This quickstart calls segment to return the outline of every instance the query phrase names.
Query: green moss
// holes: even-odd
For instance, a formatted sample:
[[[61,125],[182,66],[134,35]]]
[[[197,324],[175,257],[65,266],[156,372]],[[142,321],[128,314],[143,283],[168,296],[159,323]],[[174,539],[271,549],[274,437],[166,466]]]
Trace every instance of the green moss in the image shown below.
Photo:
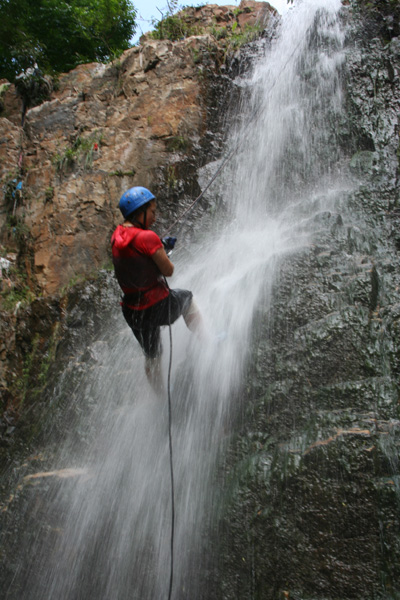
[[[3,289],[0,295],[0,309],[10,313],[15,310],[17,304],[21,304],[23,306],[27,305],[35,299],[35,295],[27,284],[27,277],[24,271],[14,266],[11,266],[8,272],[7,283],[3,284]]]
[[[83,282],[92,278],[91,276],[82,274],[75,274],[60,290],[60,295],[61,297],[65,296],[68,292],[70,290]]]
[[[167,171],[167,181],[166,181],[168,189],[171,190],[175,189],[177,187],[178,181],[176,170],[175,166],[171,165],[169,165]]]
[[[18,394],[22,404],[28,397],[34,400],[41,394],[48,382],[48,372],[50,367],[54,361],[56,349],[59,337],[60,323],[56,323],[53,330],[51,337],[47,340],[42,339],[38,332],[36,333],[32,340],[31,350],[24,359],[22,370],[22,376],[15,382],[15,390]]]
[[[129,171],[128,171],[119,170],[113,171],[108,174],[111,176],[122,177],[129,176],[127,177],[132,177],[135,175],[136,171],[133,169]]]
[[[149,34],[150,38],[158,40],[168,39],[172,41],[176,41],[194,35],[200,35],[205,31],[202,27],[190,25],[179,14],[174,15],[169,15],[164,18],[155,24],[154,30]]]
[[[35,297],[35,296],[27,286],[23,286],[25,287],[21,287],[6,289],[2,291],[0,305],[2,310],[9,311],[13,311],[18,303],[25,305],[29,304]]]
[[[85,170],[92,168],[93,158],[94,154],[101,142],[103,136],[100,132],[96,131],[93,134],[86,138],[78,136],[74,142],[60,153],[56,154],[53,160],[57,170],[61,175],[76,166],[80,166]]]
[[[166,142],[166,146],[167,150],[171,152],[178,151],[185,151],[189,149],[190,143],[187,139],[182,136],[176,136],[169,138]]]
[[[35,391],[35,394],[38,394],[44,387],[47,383],[47,377],[49,369],[54,360],[55,356],[56,349],[59,336],[60,323],[59,322],[55,324],[53,332],[48,344],[47,351],[42,355],[41,359],[40,366],[37,378],[38,387]]]
[[[25,243],[27,239],[31,236],[30,230],[23,219],[14,215],[9,215],[7,219],[7,225],[11,232],[12,237],[14,237],[19,244]]]
[[[53,199],[54,195],[54,188],[50,186],[45,190],[45,202],[49,202]]]
[[[235,50],[246,44],[259,38],[264,28],[259,24],[253,26],[247,25],[246,24],[242,32],[238,33],[234,33],[235,29],[232,28],[232,34],[229,39],[229,45],[228,50],[234,49]]]

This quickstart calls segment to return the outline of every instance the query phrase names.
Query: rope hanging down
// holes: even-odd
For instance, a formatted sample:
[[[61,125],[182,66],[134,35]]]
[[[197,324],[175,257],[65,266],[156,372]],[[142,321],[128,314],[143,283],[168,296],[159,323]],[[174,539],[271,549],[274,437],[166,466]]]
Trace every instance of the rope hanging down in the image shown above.
[[[172,224],[164,233],[162,237],[166,237],[180,221],[183,221],[181,226],[176,234],[179,234],[183,226],[186,216],[203,197],[214,181],[215,181],[227,164],[238,151],[242,145],[242,141],[241,138],[232,150],[231,150],[223,160],[221,164],[204,189],[199,195],[191,204]],[[308,33],[307,31],[305,35],[298,43],[286,61],[267,93],[267,97],[276,85],[282,74],[295,54]],[[248,122],[247,126],[257,119],[263,108],[263,105],[261,105],[253,111]]]
[[[168,370],[167,388],[168,396],[168,430],[169,452],[170,475],[171,489],[171,523],[170,546],[170,578],[169,585],[168,600],[171,600],[172,596],[174,569],[174,546],[175,524],[175,491],[174,480],[173,457],[172,434],[172,413],[171,390],[171,380],[172,364],[173,346],[171,320],[171,306],[170,297],[169,295],[168,304],[169,339],[170,345],[170,352]],[[169,286],[166,278],[164,275],[164,281],[169,291]]]
[[[169,326],[170,354],[168,373],[168,423],[169,445],[170,470],[171,490],[171,527],[170,550],[170,576],[168,600],[171,600],[173,583],[174,565],[174,542],[175,520],[175,503],[174,480],[173,460],[172,437],[172,414],[171,391],[172,351],[172,329],[170,323]]]

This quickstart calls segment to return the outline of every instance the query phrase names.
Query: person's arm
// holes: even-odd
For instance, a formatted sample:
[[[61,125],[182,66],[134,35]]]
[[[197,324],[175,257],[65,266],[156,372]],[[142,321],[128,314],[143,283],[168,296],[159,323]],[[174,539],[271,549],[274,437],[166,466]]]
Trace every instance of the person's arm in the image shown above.
[[[163,247],[157,250],[151,257],[154,261],[159,269],[162,275],[168,277],[172,275],[174,270],[174,265],[169,259]]]

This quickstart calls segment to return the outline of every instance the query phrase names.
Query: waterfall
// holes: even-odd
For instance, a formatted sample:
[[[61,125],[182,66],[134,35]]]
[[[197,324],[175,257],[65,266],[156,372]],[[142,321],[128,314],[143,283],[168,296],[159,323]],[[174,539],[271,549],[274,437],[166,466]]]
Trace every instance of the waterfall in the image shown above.
[[[169,285],[193,290],[211,338],[204,343],[188,332],[181,320],[173,325],[171,345],[167,328],[163,333],[163,367],[165,379],[172,345],[171,393],[172,403],[172,439],[175,489],[174,574],[173,598],[201,598],[205,584],[203,557],[212,552],[206,537],[218,517],[220,465],[241,409],[240,398],[245,382],[246,367],[255,349],[254,340],[258,312],[268,304],[276,266],[282,256],[292,255],[311,243],[313,231],[319,227],[317,215],[331,208],[346,184],[340,173],[340,155],[333,137],[335,119],[340,119],[342,104],[340,78],[343,56],[343,32],[338,22],[339,0],[305,0],[289,10],[271,43],[257,42],[259,56],[251,73],[236,81],[243,89],[243,97],[227,140],[227,149],[237,149],[218,182],[220,200],[211,226],[191,248],[189,257],[184,247],[172,256],[177,271]],[[155,398],[144,376],[142,354],[122,318],[91,351],[97,353],[96,367],[83,374],[74,396],[85,398],[84,405],[92,408],[79,424],[80,434],[89,441],[76,449],[73,432],[57,453],[56,469],[75,469],[77,476],[48,491],[48,511],[62,525],[43,541],[40,531],[33,541],[31,554],[36,557],[20,591],[20,598],[70,600],[151,600],[167,598],[171,555],[171,488],[170,484],[167,398]]]

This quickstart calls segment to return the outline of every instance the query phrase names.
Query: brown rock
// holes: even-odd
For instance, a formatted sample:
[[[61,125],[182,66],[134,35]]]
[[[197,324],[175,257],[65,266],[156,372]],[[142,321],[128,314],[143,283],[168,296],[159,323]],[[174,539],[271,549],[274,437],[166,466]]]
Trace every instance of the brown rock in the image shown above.
[[[240,27],[265,19],[272,9],[268,3],[247,0],[238,7],[210,5],[198,8],[189,8],[182,14],[194,24],[201,24],[203,33],[176,42],[154,40],[145,35],[143,45],[128,50],[112,64],[86,64],[60,76],[57,90],[52,92],[50,100],[26,111],[23,130],[16,116],[21,110],[12,85],[7,92],[6,104],[10,119],[0,118],[0,174],[3,182],[13,173],[23,181],[23,192],[13,211],[13,218],[16,223],[15,236],[22,225],[25,248],[33,258],[30,263],[35,281],[43,294],[54,294],[77,276],[91,274],[110,260],[109,237],[120,217],[117,205],[121,192],[134,185],[144,185],[165,196],[171,171],[179,172],[179,161],[194,160],[186,154],[189,148],[199,146],[207,128],[207,114],[206,109],[207,77],[216,75],[225,53],[210,32],[216,23],[231,25],[236,21]],[[11,236],[7,225],[10,209],[3,198],[0,202],[0,242],[8,249],[15,250],[18,239]],[[172,212],[167,202],[163,203],[166,213]]]

